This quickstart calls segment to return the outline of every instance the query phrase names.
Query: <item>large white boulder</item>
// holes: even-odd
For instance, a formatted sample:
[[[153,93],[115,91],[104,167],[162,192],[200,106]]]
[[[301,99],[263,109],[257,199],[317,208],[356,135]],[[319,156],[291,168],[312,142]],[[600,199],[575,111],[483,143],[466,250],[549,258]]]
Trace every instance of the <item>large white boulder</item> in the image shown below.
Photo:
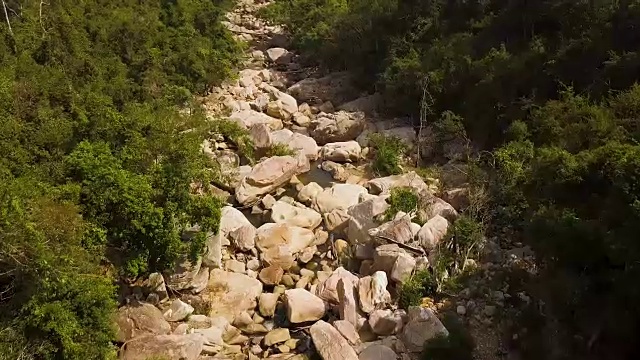
[[[326,189],[321,193],[317,195],[314,201],[314,207],[322,213],[328,213],[336,209],[341,209],[345,210],[354,205],[358,204],[361,195],[367,193],[367,190],[363,186],[352,184],[335,184],[330,188]]]
[[[404,188],[408,187],[414,189],[417,194],[424,195],[431,193],[429,187],[419,175],[413,171],[400,175],[393,175],[381,178],[372,179],[367,184],[372,193],[377,194],[383,194],[388,193],[395,188]]]
[[[319,226],[322,221],[322,216],[317,212],[309,208],[300,206],[294,206],[283,201],[277,201],[272,208],[271,218],[273,222],[286,224],[306,228],[312,230]]]
[[[117,311],[115,320],[117,333],[116,340],[119,342],[124,342],[137,337],[142,337],[150,335],[165,335],[171,333],[171,325],[165,320],[161,311],[151,304],[135,302],[122,307]]]
[[[311,137],[299,133],[295,133],[287,129],[282,129],[271,133],[271,137],[274,144],[282,144],[287,146],[292,150],[298,153],[303,154],[311,161],[317,160],[318,156],[319,148],[315,140]]]
[[[288,320],[292,323],[300,323],[320,320],[324,315],[326,311],[325,304],[321,299],[305,289],[299,288],[285,291],[285,302],[287,310],[287,314]]]
[[[316,140],[318,144],[323,145],[328,143],[350,141],[356,139],[364,129],[364,113],[349,113],[340,111],[338,112],[329,114],[323,113],[319,114],[310,124],[310,135]]]
[[[283,223],[278,224],[274,223],[266,223],[257,229],[256,245],[260,250],[264,252],[272,248],[284,245],[288,246],[290,251],[295,254],[312,245],[314,241],[315,237],[314,233],[309,229]]]
[[[376,309],[380,305],[390,302],[391,298],[390,294],[387,290],[388,280],[385,272],[381,271],[377,271],[371,276],[366,276],[360,279],[357,286],[358,290],[358,298],[361,310],[366,313],[370,313]]]
[[[229,272],[219,269],[213,269],[210,274],[209,282],[206,291],[200,295],[211,304],[210,317],[222,316],[232,323],[235,316],[244,311],[254,309],[257,303],[257,299],[262,292],[263,285],[260,281],[244,274]]]
[[[331,325],[323,321],[317,321],[309,330],[316,349],[322,358],[324,360],[358,360],[358,357],[355,351],[349,344],[347,340],[342,336],[340,332]]]
[[[350,141],[329,143],[324,145],[321,150],[321,156],[323,160],[326,160],[338,162],[355,162],[359,160],[361,155],[361,148],[357,141]]]
[[[430,251],[436,248],[442,239],[446,236],[448,229],[449,223],[447,219],[439,215],[437,215],[425,223],[419,231],[417,235],[417,239],[420,244],[426,251]]]
[[[352,244],[368,243],[370,240],[369,230],[375,228],[379,225],[376,220],[380,215],[384,214],[390,205],[386,201],[387,196],[377,196],[352,206],[347,210],[350,217],[347,228],[347,239]]]
[[[312,102],[321,103],[326,101],[330,101],[334,104],[342,104],[357,97],[357,91],[353,83],[353,77],[346,72],[333,73],[321,78],[307,78],[289,87],[288,92],[300,101],[305,102]]]
[[[238,122],[242,126],[248,129],[257,124],[264,124],[268,126],[271,130],[278,130],[283,128],[283,124],[281,120],[270,116],[264,113],[249,109],[244,109],[246,110],[237,111],[231,114],[229,117],[230,120]]]
[[[316,294],[322,299],[326,301],[334,304],[338,304],[340,300],[338,292],[338,283],[342,281],[353,286],[358,282],[358,277],[342,267],[337,268],[339,269],[334,270],[332,274],[325,280],[319,283],[316,288]]]
[[[259,198],[280,187],[286,183],[295,175],[299,168],[299,159],[289,156],[277,156],[266,159],[255,166],[250,173],[243,179],[236,189],[236,198],[240,204],[249,204],[258,201]]]
[[[198,359],[205,343],[205,338],[200,334],[190,334],[186,335],[158,335],[138,338],[127,343],[123,350],[121,359],[126,360],[147,360],[153,358],[162,358],[170,360],[194,360]]]

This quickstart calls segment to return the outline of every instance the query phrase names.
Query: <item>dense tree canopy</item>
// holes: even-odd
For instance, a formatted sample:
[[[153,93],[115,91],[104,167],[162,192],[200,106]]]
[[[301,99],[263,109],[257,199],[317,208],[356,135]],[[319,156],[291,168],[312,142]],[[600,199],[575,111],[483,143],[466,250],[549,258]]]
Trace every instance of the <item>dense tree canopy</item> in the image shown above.
[[[331,67],[359,72],[361,81],[385,95],[389,112],[411,115],[418,120],[424,93],[428,96],[427,122],[437,130],[443,122],[441,114],[452,113],[476,148],[492,151],[485,165],[493,178],[492,211],[492,234],[524,241],[535,249],[542,269],[539,295],[547,305],[543,311],[545,318],[528,332],[546,338],[528,351],[529,358],[638,358],[638,346],[632,341],[639,335],[640,314],[633,304],[640,301],[640,288],[634,284],[640,273],[639,211],[640,171],[638,135],[640,100],[640,61],[638,29],[640,25],[640,1],[634,0],[498,0],[476,1],[454,0],[363,1],[355,0],[279,0],[263,14],[288,25],[297,47],[313,55],[309,59]]]
[[[241,50],[219,21],[232,3],[214,0],[108,1],[104,0],[66,1],[4,0],[8,12],[0,27],[0,309],[0,359],[104,359],[113,357],[111,318],[115,305],[114,275],[132,277],[166,268],[179,256],[198,256],[203,248],[204,234],[185,244],[180,237],[182,228],[198,223],[204,232],[218,230],[220,202],[215,197],[194,195],[192,184],[208,185],[207,160],[198,150],[208,127],[199,108],[190,104],[192,93],[200,93],[229,76]]]

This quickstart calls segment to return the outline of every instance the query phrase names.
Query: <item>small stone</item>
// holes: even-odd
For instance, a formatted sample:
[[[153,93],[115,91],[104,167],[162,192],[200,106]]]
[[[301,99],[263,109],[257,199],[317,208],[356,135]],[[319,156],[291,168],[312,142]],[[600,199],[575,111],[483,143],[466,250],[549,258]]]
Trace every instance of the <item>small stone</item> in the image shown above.
[[[465,315],[467,311],[466,307],[462,305],[458,305],[456,309],[457,314],[463,316]]]
[[[287,316],[290,322],[295,323],[300,323],[310,321],[316,321],[322,318],[326,311],[324,302],[318,297],[306,290],[302,289],[293,289],[285,291],[285,301],[287,309]]]
[[[305,248],[298,256],[298,260],[303,263],[307,263],[312,260],[312,259],[314,255],[317,251],[317,246],[313,245],[313,246]]]
[[[293,349],[297,348],[298,344],[300,341],[300,339],[298,339],[292,338],[288,340],[283,344],[285,345],[291,349]]]
[[[305,268],[306,269],[300,269],[300,275],[304,277],[314,278],[315,277],[315,273],[314,272],[310,270]]]
[[[179,299],[175,299],[172,303],[170,308],[164,313],[164,317],[167,321],[174,322],[183,320],[193,313],[194,309],[191,305],[185,303]]]
[[[252,318],[254,323],[259,324],[263,324],[265,321],[265,319],[256,312],[257,313],[254,313]]]
[[[233,322],[233,325],[239,327],[243,327],[247,326],[253,322],[252,316],[247,313],[249,312],[243,311],[236,316]]]
[[[369,324],[374,332],[379,335],[386,336],[400,332],[404,323],[405,312],[401,310],[394,311],[388,310],[376,310],[371,313],[369,320]]]
[[[250,351],[251,353],[255,355],[259,355],[263,351],[260,345],[255,344],[251,346]]]
[[[284,273],[284,270],[280,266],[276,265],[272,265],[265,268],[260,271],[259,275],[259,279],[266,285],[277,285],[280,283]]]
[[[226,270],[238,273],[246,273],[245,264],[239,261],[235,260],[228,260],[225,262],[225,266]]]
[[[290,288],[295,286],[295,282],[291,274],[286,274],[284,275],[283,275],[281,280],[282,282],[285,286]]]
[[[277,348],[279,352],[285,354],[285,353],[289,353],[291,350],[288,346],[284,345],[279,345]]]
[[[265,335],[263,342],[265,346],[271,346],[276,344],[283,343],[291,338],[288,328],[279,328],[271,331]]]
[[[253,260],[249,260],[246,265],[248,270],[255,271],[257,271],[260,267],[260,261],[257,259],[251,259]]]
[[[296,281],[295,288],[306,288],[309,284],[311,282],[311,278],[306,276],[302,276],[297,282]]]
[[[267,317],[271,317],[274,315],[277,303],[279,296],[278,294],[266,293],[262,293],[259,298],[259,310],[261,315]]]

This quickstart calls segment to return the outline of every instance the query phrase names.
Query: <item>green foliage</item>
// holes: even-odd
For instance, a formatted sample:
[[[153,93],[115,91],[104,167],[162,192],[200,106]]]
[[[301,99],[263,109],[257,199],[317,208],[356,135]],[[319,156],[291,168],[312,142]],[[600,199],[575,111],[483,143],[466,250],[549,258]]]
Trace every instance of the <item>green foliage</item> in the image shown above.
[[[243,156],[252,163],[256,162],[255,148],[252,137],[247,129],[235,121],[223,119],[218,119],[212,122],[212,132],[223,136],[237,146],[239,154]]]
[[[399,174],[403,172],[400,164],[402,155],[406,149],[406,147],[399,138],[392,136],[387,136],[380,134],[370,134],[369,140],[374,152],[374,156],[372,166],[374,172],[378,175],[382,176]]]
[[[415,306],[420,305],[422,298],[435,296],[437,292],[437,283],[433,274],[428,270],[422,270],[413,274],[408,280],[401,284],[398,290],[398,303],[401,308],[407,309],[411,306]]]
[[[287,145],[282,143],[275,143],[277,144],[272,144],[272,146],[266,150],[266,154],[265,155],[266,157],[281,156],[295,156],[296,152]]]
[[[66,0],[49,2],[5,0],[10,27],[0,25],[0,236],[0,357],[15,359],[109,359],[115,357],[111,317],[116,305],[113,274],[140,275],[169,268],[176,257],[201,255],[206,233],[218,231],[221,202],[213,197],[196,195],[194,188],[200,188],[205,195],[211,178],[210,161],[199,148],[211,129],[199,105],[191,104],[192,94],[201,93],[225,79],[238,62],[241,49],[221,22],[232,1],[188,0],[150,2],[91,0],[78,2]],[[198,223],[203,232],[187,243],[179,238],[184,228]]]
[[[418,206],[419,197],[415,193],[412,188],[393,188],[390,196],[387,200],[390,206],[385,212],[385,221],[391,221],[395,217],[397,213],[401,211],[405,213],[409,213],[416,210]]]
[[[439,336],[426,342],[420,359],[427,360],[474,360],[473,353],[475,346],[474,340],[460,320],[451,314],[446,314],[442,320],[443,323],[449,332],[449,336]]]

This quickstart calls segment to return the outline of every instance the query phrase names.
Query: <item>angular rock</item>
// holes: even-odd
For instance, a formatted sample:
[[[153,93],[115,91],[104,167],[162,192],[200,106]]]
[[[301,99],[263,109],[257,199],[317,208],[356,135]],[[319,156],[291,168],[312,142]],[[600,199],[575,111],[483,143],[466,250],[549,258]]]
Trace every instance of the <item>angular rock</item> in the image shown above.
[[[360,337],[357,331],[355,326],[350,322],[345,320],[339,320],[335,321],[332,324],[341,334],[352,346],[356,346],[360,344]]]
[[[243,274],[228,272],[218,269],[213,269],[211,272],[207,291],[202,294],[203,298],[211,303],[211,308],[210,317],[222,316],[231,322],[236,315],[246,310],[255,308],[257,299],[262,292],[262,283],[258,280]]]
[[[204,342],[204,337],[199,334],[190,334],[188,335],[160,335],[144,337],[128,342],[124,347],[121,359],[126,360],[147,360],[151,358],[161,358],[169,360],[197,360],[203,348]]]
[[[318,297],[306,290],[302,289],[291,289],[285,291],[285,300],[287,311],[287,318],[292,323],[300,323],[320,320],[324,315],[326,310],[324,302]]]
[[[254,227],[251,223],[241,211],[231,206],[226,206],[221,209],[221,213],[220,226],[219,232],[225,237],[230,233],[235,230],[243,226]]]
[[[337,208],[323,215],[324,220],[325,224],[327,230],[333,232],[339,232],[343,230],[347,225],[349,218],[350,218],[346,210],[341,208]]]
[[[279,328],[272,330],[266,334],[263,341],[264,345],[268,347],[276,344],[283,343],[290,339],[291,337],[288,329],[284,328]]]
[[[286,91],[302,102],[315,101],[318,103],[323,102],[328,100],[335,104],[341,104],[357,97],[357,91],[353,83],[353,77],[347,72],[333,73],[321,78],[307,78],[295,84]]]
[[[311,137],[299,133],[295,133],[287,129],[283,129],[270,133],[274,144],[282,144],[287,146],[292,150],[300,154],[304,154],[309,161],[314,161],[318,158],[319,148],[315,140]]]
[[[374,333],[383,336],[388,336],[400,332],[404,323],[404,318],[406,315],[403,310],[391,311],[393,310],[376,310],[371,313],[368,321]]]
[[[261,251],[266,251],[272,248],[283,245],[287,245],[291,253],[295,254],[312,245],[315,237],[313,231],[297,226],[295,226],[284,223],[278,224],[272,223],[268,223],[263,225],[257,230],[256,245]]]
[[[382,236],[390,238],[398,242],[403,243],[407,243],[412,242],[413,238],[413,233],[409,216],[404,216],[399,219],[395,220],[385,223],[377,228],[371,229],[368,232],[370,236]]]
[[[347,238],[351,244],[364,244],[369,243],[370,239],[369,230],[377,227],[376,217],[377,218],[384,213],[389,207],[385,196],[375,197],[352,206],[347,210],[350,217],[347,228]]]
[[[278,285],[280,282],[284,274],[284,270],[279,266],[273,265],[262,269],[259,274],[259,279],[266,285]]]
[[[244,225],[229,233],[228,237],[232,245],[237,249],[243,251],[249,251],[255,247],[256,228],[252,225]]]
[[[147,292],[150,293],[155,293],[158,297],[158,301],[162,301],[168,298],[167,288],[162,274],[158,273],[152,273],[144,284]]]
[[[442,199],[452,205],[456,210],[461,211],[465,209],[469,206],[470,202],[469,195],[469,188],[458,188],[445,191],[442,196]]]
[[[435,215],[431,220],[427,221],[419,231],[417,235],[417,239],[420,245],[428,252],[436,248],[442,239],[446,236],[448,229],[449,223],[447,219],[439,215]]]
[[[399,253],[394,264],[389,277],[393,280],[400,283],[404,282],[409,279],[416,265],[416,260],[410,255],[406,253]]]
[[[295,258],[294,253],[289,245],[278,245],[271,247],[262,253],[262,261],[270,266],[277,266],[285,270],[290,269],[295,263]]]
[[[174,322],[181,321],[183,320],[193,313],[194,309],[191,305],[185,303],[179,299],[175,299],[172,303],[169,309],[164,313],[164,317],[167,321]]]
[[[360,316],[358,313],[358,306],[356,298],[356,293],[355,282],[348,280],[340,279],[338,283],[337,289],[339,301],[338,304],[338,309],[341,320],[345,320],[356,326],[358,325],[358,320]]]
[[[299,165],[299,160],[290,156],[275,156],[267,159],[261,162],[252,169],[251,173],[243,179],[236,189],[236,198],[240,204],[249,204],[257,201],[262,196],[282,186],[290,180],[295,175]]]
[[[202,260],[200,259],[193,265],[185,256],[176,265],[172,274],[166,276],[166,286],[171,289],[177,291],[193,289],[195,286],[194,282],[202,266]]]
[[[412,171],[401,175],[393,175],[381,178],[372,179],[366,184],[373,194],[385,194],[390,193],[391,190],[395,188],[404,188],[408,187],[414,189],[418,195],[426,195],[430,193],[429,187],[417,173]]]
[[[308,204],[314,200],[318,194],[319,194],[324,190],[321,186],[314,182],[310,182],[302,188],[299,192],[297,196],[299,201]]]
[[[359,144],[355,141],[347,141],[345,142],[341,142],[329,143],[324,145],[321,150],[321,156],[323,160],[326,160],[340,162],[355,162],[359,160],[361,155],[361,148]]]
[[[409,308],[408,317],[408,321],[403,330],[400,337],[409,352],[421,352],[426,341],[430,340],[438,336],[448,336],[449,333],[442,323],[435,315],[431,309],[414,306]]]
[[[345,282],[345,284],[351,284],[353,287],[358,281],[358,277],[342,267],[337,268],[326,280],[319,283],[316,291],[316,295],[327,302],[335,304],[339,304],[340,300],[338,293],[338,284],[341,280]]]
[[[283,48],[278,47],[274,47],[266,50],[266,56],[269,61],[279,64],[286,64],[291,62],[292,54],[287,50]]]
[[[396,353],[390,348],[384,345],[378,344],[370,345],[359,354],[359,360],[396,360],[398,357]]]
[[[274,315],[278,299],[279,299],[279,294],[267,293],[262,293],[259,298],[259,310],[261,315],[265,317],[271,317]]]
[[[251,126],[250,131],[250,135],[253,139],[253,143],[256,149],[261,150],[267,149],[272,146],[272,142],[271,131],[266,124],[261,123]]]
[[[246,267],[245,263],[232,259],[225,261],[225,269],[228,271],[239,273],[246,273]]]
[[[389,293],[386,289],[388,284],[386,273],[382,271],[377,271],[371,276],[367,276],[358,280],[358,298],[361,310],[366,313],[370,313],[382,305],[390,301],[391,298]]]
[[[242,126],[248,129],[257,124],[263,124],[273,131],[278,130],[283,128],[283,124],[281,120],[260,112],[254,110],[248,109],[246,110],[236,111],[229,116],[229,120],[235,121]]]
[[[367,114],[373,114],[377,113],[383,100],[381,95],[377,93],[373,94],[364,96],[338,106],[338,110],[342,110],[350,112],[363,112]]]
[[[142,337],[150,335],[165,335],[171,333],[171,325],[164,319],[163,315],[159,309],[152,305],[147,303],[137,303],[137,302],[122,307],[117,311],[116,318],[116,328],[117,332],[116,340],[119,342],[124,342],[137,337]]]
[[[374,269],[377,271],[383,271],[387,273],[390,273],[394,266],[399,254],[404,252],[398,245],[394,244],[388,244],[379,246],[375,249],[374,258]]]
[[[326,189],[321,193],[317,195],[314,201],[314,207],[322,213],[328,213],[336,209],[342,209],[346,211],[350,207],[359,203],[359,199],[362,194],[366,194],[367,190],[363,186],[352,184],[335,184],[330,188]]]
[[[318,251],[317,246],[313,245],[309,247],[304,249],[298,256],[298,260],[303,263],[307,263],[312,260],[313,257],[317,251]]]
[[[313,230],[314,229],[319,226],[322,221],[322,216],[314,210],[304,207],[294,206],[279,200],[272,208],[271,218],[275,223],[279,223],[291,225]]]
[[[419,210],[419,217],[425,220],[430,220],[436,216],[439,215],[450,221],[455,221],[458,216],[458,212],[448,203],[441,199],[437,197],[433,196],[424,202],[424,207]]]
[[[309,328],[309,330],[316,349],[322,358],[324,360],[357,360],[358,356],[345,338],[341,335],[339,331],[329,324],[323,321],[319,321]]]
[[[364,113],[349,113],[342,111],[330,114],[321,113],[316,119],[312,120],[309,128],[310,134],[320,146],[328,143],[341,142],[355,140],[364,128]]]

